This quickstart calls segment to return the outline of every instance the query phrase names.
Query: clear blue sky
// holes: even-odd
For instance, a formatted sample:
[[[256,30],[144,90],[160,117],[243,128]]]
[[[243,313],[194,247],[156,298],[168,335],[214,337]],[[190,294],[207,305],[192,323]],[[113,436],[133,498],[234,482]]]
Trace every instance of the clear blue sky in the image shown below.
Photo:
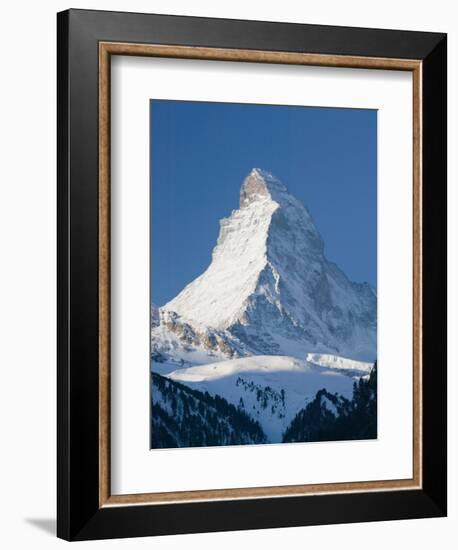
[[[239,192],[243,179],[254,166],[268,170],[284,182],[288,189],[307,206],[324,240],[326,256],[337,264],[353,281],[368,282],[376,288],[377,168],[377,114],[375,110],[320,108],[151,100],[151,300],[157,305],[163,305],[209,266],[219,227],[218,220],[238,208]]]

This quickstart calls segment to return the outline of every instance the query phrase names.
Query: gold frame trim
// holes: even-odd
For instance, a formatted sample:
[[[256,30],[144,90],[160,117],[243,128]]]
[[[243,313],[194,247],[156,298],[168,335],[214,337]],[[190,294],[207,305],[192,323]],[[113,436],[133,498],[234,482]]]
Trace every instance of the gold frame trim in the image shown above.
[[[99,49],[99,392],[99,507],[111,506],[174,503],[260,498],[287,497],[306,495],[422,489],[422,366],[421,362],[422,322],[421,288],[422,282],[422,167],[421,163],[422,111],[422,61],[413,59],[379,58],[251,50],[108,42],[99,42]],[[413,477],[409,479],[341,483],[315,484],[158,493],[111,495],[110,488],[110,79],[111,55],[119,55],[282,64],[409,71],[413,73],[413,313]]]

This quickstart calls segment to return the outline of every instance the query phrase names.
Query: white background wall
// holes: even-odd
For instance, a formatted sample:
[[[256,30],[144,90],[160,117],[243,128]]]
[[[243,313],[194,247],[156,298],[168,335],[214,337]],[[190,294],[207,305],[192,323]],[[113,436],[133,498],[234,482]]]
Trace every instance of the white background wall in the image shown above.
[[[457,385],[456,362],[458,355],[458,305],[457,301],[458,259],[457,173],[458,17],[452,1],[384,0],[377,3],[354,0],[324,0],[308,3],[289,0],[278,2],[271,0],[234,0],[222,4],[211,0],[101,1],[66,2],[62,0],[52,0],[42,3],[25,1],[4,3],[1,14],[0,117],[0,322],[0,545],[6,549],[62,547],[65,543],[55,538],[55,352],[55,163],[55,12],[73,7],[324,24],[449,32],[449,291],[450,387],[449,422],[449,518],[443,519],[229,533],[87,543],[85,547],[141,548],[153,545],[159,549],[256,547],[263,548],[345,548],[374,550],[407,546],[413,548],[455,548],[458,535],[458,424],[458,407],[454,389]]]

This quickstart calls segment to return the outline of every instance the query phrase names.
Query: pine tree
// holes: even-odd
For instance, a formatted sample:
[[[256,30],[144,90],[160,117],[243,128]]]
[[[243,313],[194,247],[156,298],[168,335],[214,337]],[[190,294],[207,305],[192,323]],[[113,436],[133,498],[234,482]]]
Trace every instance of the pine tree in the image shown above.
[[[367,379],[363,377],[353,384],[353,393],[351,401],[335,394],[330,394],[324,389],[320,390],[312,401],[297,414],[283,435],[283,442],[302,441],[318,441],[372,439],[377,438],[377,363],[375,363]],[[329,400],[338,411],[337,415],[332,414],[323,402],[323,398]]]

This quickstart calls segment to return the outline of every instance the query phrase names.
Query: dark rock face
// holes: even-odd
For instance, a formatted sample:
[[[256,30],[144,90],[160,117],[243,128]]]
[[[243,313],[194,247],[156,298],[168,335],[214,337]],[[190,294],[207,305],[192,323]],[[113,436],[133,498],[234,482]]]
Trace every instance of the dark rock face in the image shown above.
[[[184,360],[179,359],[177,355],[191,353],[196,350],[206,351],[209,357],[218,357],[231,359],[245,355],[247,351],[242,343],[226,331],[220,331],[204,327],[194,327],[174,312],[159,310],[158,317],[151,326],[151,357],[153,361],[162,363],[167,362],[183,364]]]
[[[274,185],[276,187],[280,184],[271,178],[270,182],[266,177],[263,177],[262,171],[258,169],[253,169],[243,182],[240,192],[240,208],[247,207],[252,202],[259,199],[261,197],[266,197],[271,196],[271,189]]]

